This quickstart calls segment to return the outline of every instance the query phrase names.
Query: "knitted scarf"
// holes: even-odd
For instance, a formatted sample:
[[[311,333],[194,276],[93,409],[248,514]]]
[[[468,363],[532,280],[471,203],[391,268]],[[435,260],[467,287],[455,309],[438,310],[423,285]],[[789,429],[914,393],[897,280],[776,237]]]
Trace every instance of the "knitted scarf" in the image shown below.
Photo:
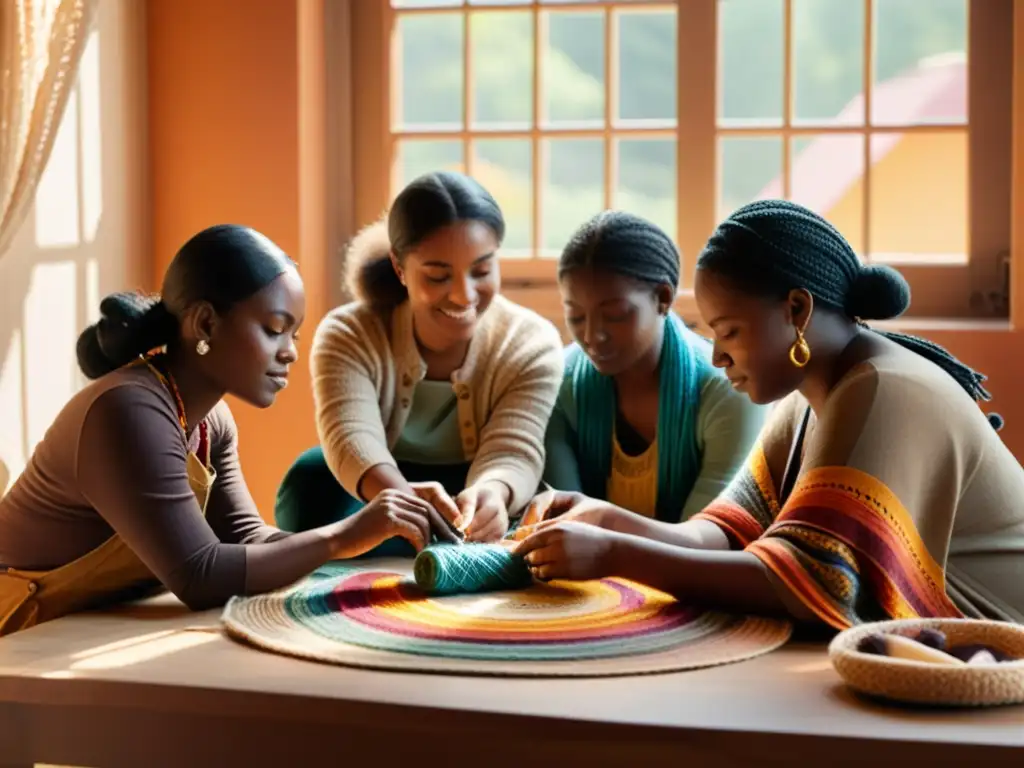
[[[658,453],[656,518],[668,522],[678,522],[683,508],[700,470],[700,456],[696,440],[697,418],[701,385],[711,364],[694,350],[693,343],[701,339],[689,331],[674,312],[666,318],[659,370],[659,402],[657,431]],[[577,414],[577,451],[584,493],[594,498],[605,498],[607,481],[611,471],[612,445],[617,408],[616,394],[613,379],[600,374],[580,347],[573,343],[566,356],[566,375],[570,377]]]

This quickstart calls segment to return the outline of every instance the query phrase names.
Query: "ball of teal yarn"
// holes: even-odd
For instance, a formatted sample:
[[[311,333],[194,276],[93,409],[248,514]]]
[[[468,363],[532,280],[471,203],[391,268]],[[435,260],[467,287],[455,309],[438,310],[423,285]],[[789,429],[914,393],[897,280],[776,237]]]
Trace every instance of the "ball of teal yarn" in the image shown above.
[[[533,582],[532,576],[524,559],[499,544],[438,544],[427,547],[416,556],[413,565],[414,580],[418,587],[429,595],[449,595],[525,588]]]

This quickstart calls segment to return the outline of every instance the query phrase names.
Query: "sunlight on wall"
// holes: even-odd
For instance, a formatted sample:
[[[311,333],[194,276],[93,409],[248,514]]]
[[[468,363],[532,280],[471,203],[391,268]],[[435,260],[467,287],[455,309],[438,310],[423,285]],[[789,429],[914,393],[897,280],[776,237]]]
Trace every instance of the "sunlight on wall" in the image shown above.
[[[88,41],[80,63],[78,96],[80,100],[79,105],[78,133],[81,203],[80,233],[85,242],[95,241],[103,211],[103,198],[102,171],[103,149],[101,137],[102,123],[98,34],[94,33]]]
[[[50,158],[40,178],[36,193],[35,218],[35,244],[41,249],[51,249],[76,246],[80,244],[79,224],[78,130],[79,90],[77,85],[68,99],[66,112],[56,135]]]
[[[25,441],[24,421],[21,406],[21,392],[23,382],[21,352],[23,348],[21,331],[14,327],[8,334],[7,353],[0,362],[0,460],[5,466],[8,482],[23,469],[22,454]],[[4,488],[0,487],[1,494]]]
[[[99,321],[99,306],[101,299],[99,265],[97,258],[93,257],[86,262],[85,281],[85,303],[86,315],[85,322],[88,326]]]
[[[95,29],[88,39],[82,58],[76,85],[69,98],[65,114],[57,133],[51,155],[36,190],[35,223],[35,244],[41,248],[75,247],[96,238],[103,210],[100,71],[99,66],[99,32]]]
[[[76,281],[78,266],[72,261],[39,265],[33,270],[31,285],[25,299],[23,330],[25,381],[30,385],[22,404],[26,414],[27,442],[33,446],[42,438],[53,419],[67,401],[80,387],[80,376],[75,367],[73,359],[63,350],[74,350],[77,335],[75,310],[76,302]]]
[[[9,252],[0,261],[0,279],[4,299],[0,304],[0,460],[15,478],[63,405],[86,383],[75,362],[75,343],[84,326],[97,320],[99,299],[107,293],[137,287],[141,281],[135,263],[146,259],[142,190],[143,173],[141,128],[145,107],[143,48],[139,47],[145,18],[135,0],[107,0],[101,4],[96,24],[84,52],[77,80],[59,128],[51,156],[37,188],[34,209],[20,229]]]

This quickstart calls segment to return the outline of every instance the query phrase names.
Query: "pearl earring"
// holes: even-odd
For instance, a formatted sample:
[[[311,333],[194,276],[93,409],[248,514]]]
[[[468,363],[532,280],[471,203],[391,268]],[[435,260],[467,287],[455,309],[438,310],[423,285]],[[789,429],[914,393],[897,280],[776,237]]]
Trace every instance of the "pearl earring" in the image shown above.
[[[209,343],[205,340],[200,339],[197,343],[196,347],[196,351],[200,356],[204,356],[210,351],[210,347]]]

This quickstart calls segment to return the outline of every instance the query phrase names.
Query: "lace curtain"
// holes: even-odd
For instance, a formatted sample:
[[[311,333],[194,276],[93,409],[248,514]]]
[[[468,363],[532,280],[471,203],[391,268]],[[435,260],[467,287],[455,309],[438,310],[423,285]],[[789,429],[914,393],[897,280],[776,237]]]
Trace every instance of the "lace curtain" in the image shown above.
[[[80,61],[99,0],[0,0],[0,259],[5,254],[32,201],[41,174],[46,164],[75,79]]]

